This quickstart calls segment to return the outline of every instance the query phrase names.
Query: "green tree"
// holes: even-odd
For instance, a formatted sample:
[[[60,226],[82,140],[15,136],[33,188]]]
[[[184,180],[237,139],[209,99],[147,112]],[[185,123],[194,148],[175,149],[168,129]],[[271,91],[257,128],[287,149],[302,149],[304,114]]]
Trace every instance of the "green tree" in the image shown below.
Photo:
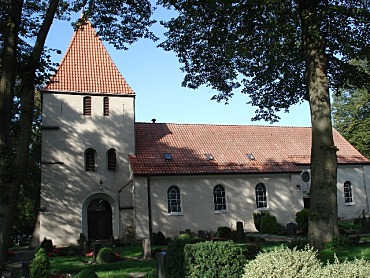
[[[336,1],[302,0],[289,1],[273,0],[254,0],[248,1],[230,0],[200,1],[177,0],[159,0],[162,5],[177,12],[178,16],[162,23],[167,29],[167,39],[160,45],[166,50],[175,52],[183,65],[182,69],[186,74],[182,84],[191,88],[197,88],[204,83],[220,92],[212,98],[226,103],[232,95],[235,88],[239,88],[250,97],[249,105],[258,106],[254,120],[264,119],[273,122],[278,121],[277,111],[287,111],[291,105],[307,100],[310,106],[312,131],[311,170],[312,174],[310,195],[311,199],[311,211],[309,229],[310,244],[319,248],[338,235],[336,187],[337,169],[336,148],[333,141],[329,88],[335,90],[343,85],[346,77],[352,76],[355,83],[370,78],[348,63],[351,58],[370,56],[369,43],[370,39],[369,24],[370,16],[367,1],[357,0]]]
[[[63,19],[69,19],[70,13],[84,10],[84,14],[89,18],[101,38],[113,44],[117,48],[124,49],[128,45],[140,38],[156,39],[148,28],[153,22],[151,18],[152,8],[149,0],[126,1],[64,0],[5,0],[0,2],[0,142],[0,272],[4,265],[18,197],[22,182],[27,178],[27,167],[29,151],[32,134],[32,122],[34,118],[34,89],[44,81],[50,67],[50,62],[48,51],[45,47],[45,41],[54,18]],[[12,131],[12,122],[16,118],[18,127]],[[19,106],[15,107],[14,100],[19,98]],[[86,20],[83,16],[80,21]]]
[[[370,83],[361,88],[351,87],[350,88],[351,80],[348,80],[349,88],[340,91],[340,93],[333,96],[333,107],[332,107],[334,127],[358,150],[370,160],[370,88]],[[370,74],[370,63],[367,61],[360,61],[356,60],[351,62],[368,74]]]

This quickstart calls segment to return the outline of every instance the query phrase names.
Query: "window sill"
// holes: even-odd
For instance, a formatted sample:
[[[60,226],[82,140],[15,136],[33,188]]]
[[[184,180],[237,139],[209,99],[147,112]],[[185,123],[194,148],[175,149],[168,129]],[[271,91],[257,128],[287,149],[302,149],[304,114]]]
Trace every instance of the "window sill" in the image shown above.
[[[222,214],[229,213],[229,211],[227,210],[215,210],[214,213],[217,214]]]
[[[268,211],[271,209],[267,207],[262,207],[264,208],[257,208],[258,211]]]
[[[355,204],[355,202],[349,202],[345,203],[345,206],[354,206]]]
[[[177,213],[174,212],[172,213],[168,213],[169,216],[183,216],[183,213],[181,212],[175,212]]]

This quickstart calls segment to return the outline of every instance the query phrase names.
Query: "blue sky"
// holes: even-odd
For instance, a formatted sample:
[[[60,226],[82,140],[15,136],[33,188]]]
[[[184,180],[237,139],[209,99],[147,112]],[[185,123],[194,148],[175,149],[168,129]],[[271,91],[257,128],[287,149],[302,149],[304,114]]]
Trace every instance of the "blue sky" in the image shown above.
[[[181,65],[173,52],[167,52],[157,47],[158,42],[142,39],[130,46],[128,50],[116,51],[114,47],[105,43],[107,50],[123,76],[136,94],[136,122],[149,122],[154,118],[161,123],[195,123],[218,124],[237,124],[270,125],[269,122],[262,121],[252,122],[251,119],[254,115],[255,107],[246,104],[249,100],[247,96],[236,90],[228,105],[209,100],[216,92],[208,87],[204,86],[196,90],[180,87],[184,74],[180,69]],[[52,55],[53,62],[60,62],[68,46],[73,34],[73,29],[69,22],[55,20],[50,31],[46,44],[49,47],[62,50],[62,55]],[[286,126],[310,126],[310,115],[308,103],[292,106],[289,113],[282,112],[278,114],[282,119],[273,125]],[[158,22],[151,28],[160,38],[165,30]],[[154,14],[155,19],[161,19],[169,15],[161,9]]]

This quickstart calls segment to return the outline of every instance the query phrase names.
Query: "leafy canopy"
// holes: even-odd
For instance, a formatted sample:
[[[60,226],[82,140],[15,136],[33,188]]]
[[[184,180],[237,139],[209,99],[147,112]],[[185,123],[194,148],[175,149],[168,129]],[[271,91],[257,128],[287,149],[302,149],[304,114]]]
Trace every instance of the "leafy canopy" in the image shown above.
[[[348,89],[339,91],[341,92],[333,97],[333,119],[335,128],[358,150],[368,158],[370,159],[370,88],[370,84],[367,84],[361,88],[351,87],[351,80],[348,80]],[[361,61],[355,60],[350,63],[362,69],[366,74],[370,74],[370,61]]]
[[[166,34],[167,39],[159,45],[166,50],[176,52],[186,74],[182,85],[195,89],[204,83],[220,92],[212,98],[218,101],[227,101],[233,95],[232,90],[241,86],[243,92],[251,98],[248,103],[258,107],[254,120],[263,119],[275,123],[279,118],[275,113],[282,110],[287,112],[290,105],[302,102],[307,98],[304,58],[302,48],[300,15],[297,1],[261,0],[242,1],[238,0],[193,1],[183,0],[160,0],[159,3],[178,12],[178,17],[162,23],[168,30]],[[331,89],[336,90],[344,85],[344,77],[351,76],[355,83],[361,83],[369,77],[347,62],[352,58],[370,56],[370,12],[366,1],[356,0],[346,1],[321,1],[316,13],[321,22],[320,31],[326,45],[328,64],[327,72]]]

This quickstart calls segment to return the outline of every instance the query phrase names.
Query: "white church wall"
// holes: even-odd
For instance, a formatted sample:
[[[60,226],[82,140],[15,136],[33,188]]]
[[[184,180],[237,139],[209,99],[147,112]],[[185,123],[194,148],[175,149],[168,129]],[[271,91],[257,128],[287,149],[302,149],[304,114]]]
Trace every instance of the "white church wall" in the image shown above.
[[[141,239],[150,238],[149,227],[149,216],[148,211],[149,213],[148,202],[148,192],[147,183],[148,181],[146,177],[136,177],[134,181],[135,182],[134,187],[134,201],[135,229],[136,239],[140,240]],[[154,198],[151,199],[154,201]]]
[[[271,214],[276,216],[279,222],[284,225],[294,220],[297,207],[302,207],[302,203],[301,198],[292,183],[290,175],[265,175],[232,176],[228,175],[224,176],[212,176],[150,177],[152,225],[153,232],[161,231],[167,236],[177,236],[180,230],[190,229],[195,232],[199,230],[209,230],[216,231],[219,226],[227,226],[236,230],[236,222],[240,221],[244,223],[244,227],[246,231],[255,231],[253,219],[253,213],[258,211],[255,199],[255,186],[262,181],[265,185],[267,190],[267,199],[268,205],[267,209]],[[168,214],[167,203],[167,189],[173,185],[178,186],[181,192],[182,213],[175,215]],[[213,194],[213,189],[217,184],[221,184],[224,188],[226,192],[227,204],[227,210],[223,212],[214,211]],[[135,196],[138,203],[145,207],[146,197],[146,180],[140,177],[140,182],[135,182]],[[145,220],[146,208],[140,208],[136,205],[136,220],[141,219],[139,230],[137,226],[138,235],[144,234],[149,224],[142,224]]]
[[[338,168],[337,186],[338,216],[341,219],[351,219],[356,218],[361,216],[364,210],[367,214],[369,211],[369,180],[370,174],[368,170],[369,166],[355,165],[339,165]],[[344,192],[344,184],[348,180],[352,186],[352,193],[353,201],[345,203]]]

